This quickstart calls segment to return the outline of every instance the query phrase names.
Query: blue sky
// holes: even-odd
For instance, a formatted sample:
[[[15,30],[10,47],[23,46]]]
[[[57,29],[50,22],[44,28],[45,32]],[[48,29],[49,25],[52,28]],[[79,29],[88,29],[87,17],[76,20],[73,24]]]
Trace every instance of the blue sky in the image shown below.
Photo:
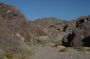
[[[0,0],[0,2],[3,2],[14,5],[15,6],[19,9],[20,9],[23,14],[28,18],[26,19],[34,20],[40,18],[51,17],[55,17],[60,18],[66,20],[71,20],[77,18],[81,16],[85,16],[90,15],[90,0]]]

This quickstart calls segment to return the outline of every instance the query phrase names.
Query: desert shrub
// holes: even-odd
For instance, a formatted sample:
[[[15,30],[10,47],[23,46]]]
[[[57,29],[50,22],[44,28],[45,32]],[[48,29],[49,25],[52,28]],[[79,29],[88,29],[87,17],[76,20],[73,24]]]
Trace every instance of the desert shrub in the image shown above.
[[[52,47],[56,47],[57,46],[53,43],[48,43],[47,45]]]
[[[57,51],[62,52],[66,52],[66,47],[62,46],[57,46]]]
[[[85,52],[86,51],[84,47],[78,47],[74,49],[78,50],[77,51],[81,52]]]
[[[14,54],[7,53],[4,55],[4,59],[22,59],[23,55],[22,57],[22,54],[18,53],[12,53]]]
[[[27,52],[28,53],[5,53],[4,55],[4,59],[30,59],[30,56],[31,54]]]
[[[89,49],[86,50],[89,51],[90,51],[90,47]]]

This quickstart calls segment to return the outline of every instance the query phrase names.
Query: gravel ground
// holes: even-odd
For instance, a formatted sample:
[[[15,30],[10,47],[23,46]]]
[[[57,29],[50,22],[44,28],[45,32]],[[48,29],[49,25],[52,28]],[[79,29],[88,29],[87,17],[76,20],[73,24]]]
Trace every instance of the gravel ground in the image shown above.
[[[57,53],[56,48],[52,47],[38,47],[36,50],[35,54],[32,55],[32,59],[90,59],[90,53],[83,53],[79,52],[81,53],[71,52],[58,52]]]

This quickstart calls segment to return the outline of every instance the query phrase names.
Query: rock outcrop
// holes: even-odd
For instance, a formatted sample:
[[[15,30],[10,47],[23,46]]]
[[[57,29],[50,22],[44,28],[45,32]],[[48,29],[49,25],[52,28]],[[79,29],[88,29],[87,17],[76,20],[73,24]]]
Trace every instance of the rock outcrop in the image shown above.
[[[8,5],[9,4],[0,3],[0,47],[3,51],[4,49],[4,52],[9,53],[10,57],[11,56],[14,54],[18,54],[22,55],[23,58],[26,59],[24,58],[29,59],[30,56],[27,55],[31,54],[29,52],[30,45],[32,45],[38,42],[38,38],[34,38],[36,37],[43,36],[47,36],[45,32],[44,32],[40,26],[41,25],[38,25],[26,19],[22,13],[14,6]],[[26,54],[25,58],[24,57],[23,53]],[[35,41],[37,42],[32,42]]]
[[[90,30],[89,32],[90,28],[90,16],[85,16],[87,17],[82,17],[77,20],[76,20],[75,24],[76,22],[76,28],[75,26],[74,30],[71,31],[71,35],[70,33],[64,37],[63,42],[65,43],[62,43],[66,45],[64,46],[73,46],[77,47],[84,46],[90,47],[90,43],[89,45],[90,41],[89,38],[90,40]]]
[[[22,13],[13,6],[2,3],[0,3],[0,50],[1,48],[0,52],[3,52],[0,55],[1,59],[2,57],[3,59],[2,54],[9,53],[5,55],[7,56],[8,54],[11,59],[14,53],[16,57],[18,55],[19,55],[21,59],[21,55],[22,55],[24,59],[29,59],[30,56],[28,55],[31,54],[27,52],[29,52],[29,48],[31,45],[35,45],[49,43],[47,44],[51,43],[56,46],[58,45],[62,45],[72,47],[72,46],[76,47],[85,46],[90,47],[90,30],[89,32],[90,28],[90,16],[87,16],[81,17],[73,21],[63,21],[59,19],[55,18],[45,18],[41,20],[41,19],[34,21],[30,21],[26,19]],[[25,53],[25,56],[22,54]]]
[[[44,31],[50,38],[54,43],[56,43],[71,47],[72,46],[78,47],[81,46],[89,46],[90,44],[89,45],[89,40],[90,32],[89,34],[90,30],[89,32],[90,28],[90,25],[89,27],[90,23],[90,16],[85,16],[81,17],[75,20],[71,21],[65,21],[59,20],[55,18],[45,18],[41,20],[40,18],[40,20],[36,20],[34,23],[41,25],[42,30],[44,30],[45,28],[46,32]],[[52,21],[50,20],[53,19]]]

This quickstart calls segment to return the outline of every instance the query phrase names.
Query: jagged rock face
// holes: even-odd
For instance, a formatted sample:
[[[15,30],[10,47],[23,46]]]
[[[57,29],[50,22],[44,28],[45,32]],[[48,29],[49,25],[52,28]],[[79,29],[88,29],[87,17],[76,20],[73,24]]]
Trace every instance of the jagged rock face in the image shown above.
[[[76,46],[80,46],[78,45],[86,46],[90,46],[89,42],[90,44],[90,16],[88,16],[83,18],[82,18],[76,22],[80,23],[79,24],[79,25],[75,31],[76,35],[77,35],[74,40],[75,47]],[[75,43],[78,42],[77,44]]]
[[[44,20],[42,19],[43,20],[38,20],[33,23],[35,23],[41,25],[42,30],[45,32],[54,43],[57,42],[60,44],[62,43],[62,45],[69,46],[76,46],[74,47],[82,46],[86,46],[90,45],[89,43],[88,45],[89,41],[90,32],[89,34],[90,30],[89,32],[90,28],[90,16],[83,16],[85,17],[81,17],[73,21],[64,21],[58,20],[54,18],[52,19],[54,20],[50,20],[53,18],[44,18]],[[87,40],[88,42],[86,42]],[[62,34],[63,33],[65,34]]]
[[[75,23],[76,23],[76,28],[75,26],[74,30],[70,31],[72,32],[68,34],[64,37],[63,41],[63,45],[68,46],[73,46],[77,47],[84,46],[89,46],[90,48],[90,30],[89,32],[90,28],[90,16],[86,16],[88,17],[79,18]]]

